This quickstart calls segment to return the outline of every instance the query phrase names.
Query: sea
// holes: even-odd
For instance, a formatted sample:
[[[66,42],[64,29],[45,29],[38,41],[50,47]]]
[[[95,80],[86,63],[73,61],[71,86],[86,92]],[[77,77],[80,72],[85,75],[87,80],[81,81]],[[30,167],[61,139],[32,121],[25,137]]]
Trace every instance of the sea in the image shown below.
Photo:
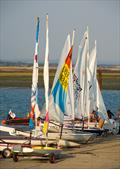
[[[10,87],[6,88],[0,88],[0,121],[4,119],[6,119],[7,115],[10,109],[13,112],[15,112],[16,116],[20,117],[24,117],[30,112],[31,106],[31,89],[29,88],[17,88]],[[111,110],[115,115],[117,111],[119,108],[120,110],[120,90],[103,90],[102,93],[105,104],[107,109]],[[41,110],[43,106],[45,101],[44,90],[45,89],[41,88],[38,91],[38,103]]]

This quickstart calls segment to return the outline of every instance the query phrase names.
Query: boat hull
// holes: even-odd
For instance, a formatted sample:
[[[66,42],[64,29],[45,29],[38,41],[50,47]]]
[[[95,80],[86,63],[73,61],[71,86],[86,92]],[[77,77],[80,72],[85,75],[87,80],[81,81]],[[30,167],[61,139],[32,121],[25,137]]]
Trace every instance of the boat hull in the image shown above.
[[[14,119],[6,120],[2,120],[2,122],[0,122],[4,125],[28,125],[29,123],[29,118],[16,118]]]
[[[85,132],[76,132],[66,131],[68,132],[63,132],[61,138],[64,140],[73,141],[71,142],[80,143],[86,143],[91,140],[93,140],[96,136],[96,135],[91,133]],[[58,139],[60,137],[60,133],[49,133],[49,136],[47,136],[51,139]]]

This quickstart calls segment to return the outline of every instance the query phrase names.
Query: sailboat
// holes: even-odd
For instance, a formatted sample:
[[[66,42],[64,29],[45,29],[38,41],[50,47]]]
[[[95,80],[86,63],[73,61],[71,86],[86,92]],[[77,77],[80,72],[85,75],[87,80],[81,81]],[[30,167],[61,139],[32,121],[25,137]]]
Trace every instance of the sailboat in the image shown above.
[[[90,78],[91,83],[90,81],[91,87],[90,89],[91,93],[90,97],[91,103],[91,108],[90,112],[92,112],[94,110],[98,109],[97,111],[102,113],[101,117],[106,120],[108,120],[107,110],[106,109],[103,99],[99,86],[97,78],[97,66],[96,57],[97,51],[96,42],[95,40],[95,44],[93,49],[91,53],[91,62],[90,60],[89,66],[91,74],[91,80]]]
[[[101,129],[95,124],[97,123],[91,123],[90,120],[90,113],[98,108],[99,114],[103,114],[101,118],[104,118],[104,120],[108,121],[108,117],[106,111],[107,113],[105,106],[99,87],[96,75],[96,43],[95,41],[95,46],[92,51],[90,55],[89,54],[89,44],[88,27],[87,30],[84,34],[83,38],[79,47],[77,60],[75,66],[73,74],[73,86],[74,98],[71,94],[72,98],[72,102],[74,103],[74,110],[72,110],[73,114],[73,121],[71,125],[70,120],[66,126],[66,120],[65,123],[65,128],[68,129],[76,130],[80,132],[81,130],[94,133],[101,135],[104,131],[105,130]],[[72,86],[71,84],[71,88],[72,90]]]
[[[96,126],[96,123],[91,123],[89,114],[96,110],[100,113],[99,114],[101,113],[102,118],[104,118],[104,120],[108,120],[107,112],[105,106],[102,96],[100,91],[99,86],[97,79],[96,70],[96,43],[95,41],[95,46],[92,51],[89,57],[89,53],[86,53],[86,61],[84,56],[80,54],[82,58],[78,57],[75,67],[74,74],[74,81],[75,89],[74,87],[75,93],[75,98],[77,108],[75,113],[76,113],[77,118],[82,118],[82,116],[84,121],[84,125],[83,127],[84,131],[88,131],[89,132],[102,134],[103,130],[101,129],[98,128],[98,126]],[[82,51],[83,48],[81,46],[84,46],[82,45],[80,46],[81,50],[81,51],[83,54],[85,53]],[[79,84],[79,89],[81,90],[76,90],[76,85],[78,86]],[[85,40],[85,38],[84,39],[83,37],[82,44]],[[86,101],[86,103],[83,104],[83,101]],[[86,108],[82,106],[86,106],[87,110]],[[85,121],[85,117],[86,115],[86,119]],[[84,37],[85,37],[85,33],[86,34],[85,32]],[[83,98],[87,97],[86,98],[86,99]],[[103,126],[99,127],[101,128]],[[89,129],[86,129],[87,128]]]
[[[89,43],[88,31],[88,29],[84,34],[84,35],[78,50],[78,55],[76,63],[74,68],[73,75],[73,87],[74,109],[74,120],[79,119],[77,120],[81,120],[84,118],[82,117],[88,116],[89,108],[89,96],[88,98],[89,93],[88,74],[88,65],[89,49],[88,45],[89,47],[88,41]]]
[[[32,82],[31,97],[31,112],[29,114],[29,126],[32,130],[35,127],[36,128],[38,124],[37,123],[37,119],[40,115],[40,112],[38,104],[38,55],[39,39],[39,18],[37,18],[37,23],[36,38],[35,51],[34,56],[33,71],[32,78]]]
[[[35,127],[37,124],[37,119],[40,114],[40,112],[38,104],[38,99],[37,101],[38,95],[38,87],[37,89],[38,81],[38,49],[39,41],[38,43],[39,35],[39,18],[37,18],[37,22],[36,35],[36,40],[35,47],[33,67],[32,82],[31,98],[31,111],[28,116],[29,117],[22,117],[24,118],[19,117],[11,118],[6,120],[2,120],[2,124],[5,125],[30,125],[28,124],[32,125],[32,121],[36,120],[35,121]]]
[[[104,131],[109,131],[115,133],[113,134],[117,133],[117,127],[114,126],[114,123],[113,125],[108,117],[107,111],[105,105],[100,89],[97,78],[97,66],[96,57],[97,51],[96,42],[95,40],[95,45],[91,53],[91,59],[92,59],[89,64],[90,68],[89,66],[91,73],[91,83],[90,81],[92,88],[91,86],[90,92],[90,96],[91,108],[90,106],[91,112],[94,110],[96,110],[97,111],[100,118],[99,123],[97,123],[97,128],[103,128],[99,131],[103,130]],[[91,128],[92,127],[96,126],[96,123],[92,123],[94,122],[90,123]]]
[[[40,124],[38,124],[37,120],[38,120],[37,118],[40,113],[39,108],[38,110],[37,93],[38,75],[38,64],[37,59],[38,41],[39,25],[38,23],[37,25],[36,42],[34,60],[33,71],[32,86],[31,105],[31,110],[29,119],[29,126],[31,130],[31,134],[30,136],[30,132],[22,132],[12,127],[0,126],[0,130],[4,132],[8,132],[12,137],[11,139],[11,136],[3,137],[2,138],[3,141],[9,142],[12,144],[21,143],[21,144],[26,142],[27,143],[31,140],[31,143],[34,145],[45,145],[46,141],[46,137],[40,129]],[[48,95],[48,91],[49,85],[48,81],[49,76],[48,71],[48,53],[49,49],[48,37],[48,27],[46,30],[46,50],[45,57],[44,73],[45,91],[46,103],[48,103],[48,98],[47,100]],[[58,141],[59,137],[59,133],[57,134],[53,134],[49,133],[48,136],[48,143],[51,144],[55,144],[55,146]],[[79,146],[79,144],[70,141],[71,140],[73,140],[73,136],[69,139],[69,142],[66,140],[60,140],[60,144],[63,146]],[[59,123],[61,120],[60,113],[59,116],[56,114],[58,116],[52,116],[52,115],[49,110],[49,118],[48,120],[47,117],[48,114],[46,114],[46,118],[45,121],[46,123],[52,118],[54,118],[54,120],[58,119]],[[66,51],[66,55],[68,55],[68,57],[71,57],[71,53],[72,49],[71,49],[69,54],[69,51]],[[66,42],[66,46],[68,46],[69,41],[70,36],[69,35]],[[46,112],[48,113],[48,107],[46,104]],[[47,21],[45,22],[48,22],[48,16],[46,17]],[[67,61],[69,64],[69,59]],[[47,129],[47,125],[46,124],[46,129]],[[34,124],[34,120],[35,118],[35,122]],[[49,23],[45,24],[48,25],[48,24]],[[30,138],[31,136],[31,139],[29,139]],[[39,23],[39,19],[38,22]],[[66,50],[65,48],[64,50]],[[21,136],[23,137],[20,137]]]
[[[58,122],[60,127],[63,122],[64,118],[64,108],[66,100],[67,92],[69,77],[70,67],[72,55],[73,43],[70,46],[70,35],[67,36],[67,39],[65,43],[65,46],[62,53],[62,61],[63,65],[62,68],[60,64],[60,67],[58,67],[62,70],[59,72],[58,73],[56,77],[55,75],[55,78],[52,90],[50,96],[50,100],[48,96],[49,94],[49,48],[48,29],[48,14],[46,17],[46,48],[45,55],[44,72],[43,77],[44,75],[45,96],[46,105],[45,110],[45,117],[44,124],[42,129],[43,133],[42,132],[42,137],[43,141],[45,138],[48,143],[50,141],[48,140],[53,140],[53,143],[55,140],[59,140],[60,136],[60,132],[56,133],[49,133],[48,130],[49,122],[52,120],[54,120],[54,122]],[[69,141],[69,143],[69,145],[76,145],[76,143],[74,143],[70,142],[74,140],[74,135],[66,136],[66,133],[63,133],[62,136],[62,145],[67,144],[63,141]],[[53,109],[52,109],[48,106],[52,105],[53,107]],[[73,38],[74,36],[74,31],[73,33]],[[77,140],[78,142],[78,138],[76,138]],[[39,128],[38,131],[39,132]],[[39,133],[38,134],[39,137]]]
[[[64,47],[58,67],[54,80],[53,85],[49,99],[49,115],[50,121],[56,122],[62,125],[63,125],[63,130],[61,136],[62,139],[79,143],[85,142],[84,143],[93,138],[93,134],[90,133],[80,132],[79,133],[72,130],[69,130],[65,129],[64,124],[64,118],[66,115],[69,119],[70,120],[74,120],[74,103],[73,101],[74,97],[72,97],[73,92],[72,81],[73,83],[72,70],[72,51],[74,40],[74,30],[73,32],[72,45],[70,45],[70,35],[68,35]],[[54,130],[52,124],[52,128],[50,125],[49,132],[51,129],[51,131],[48,135],[49,139],[51,136],[52,138],[57,137],[58,137],[60,133],[59,130],[54,133],[52,133]]]

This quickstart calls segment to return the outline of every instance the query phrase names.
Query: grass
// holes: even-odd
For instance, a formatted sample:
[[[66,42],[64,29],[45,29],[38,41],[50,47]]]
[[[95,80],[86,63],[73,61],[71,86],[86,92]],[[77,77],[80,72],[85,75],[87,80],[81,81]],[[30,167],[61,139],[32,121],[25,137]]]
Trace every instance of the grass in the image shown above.
[[[32,81],[32,68],[30,67],[18,67],[20,68],[14,67],[0,67],[0,87],[31,87]],[[120,90],[120,71],[117,71],[111,70],[106,72],[102,72],[102,89]],[[44,87],[43,76],[43,70],[41,67],[39,70],[39,84],[38,82],[39,87]],[[54,69],[50,68],[50,73],[49,71],[50,79],[50,87],[52,87],[53,82],[56,70],[57,69]]]

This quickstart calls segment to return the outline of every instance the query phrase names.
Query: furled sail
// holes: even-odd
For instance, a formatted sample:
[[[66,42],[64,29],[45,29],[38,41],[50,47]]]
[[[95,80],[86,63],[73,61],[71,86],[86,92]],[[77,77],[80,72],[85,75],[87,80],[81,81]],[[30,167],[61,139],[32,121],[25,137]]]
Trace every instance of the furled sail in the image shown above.
[[[37,18],[37,22],[36,37],[36,43],[35,47],[34,60],[33,67],[32,82],[31,97],[31,109],[30,116],[30,120],[29,124],[30,128],[33,128],[34,127],[34,123],[33,122],[35,118],[35,125],[37,125],[37,118],[39,117],[40,113],[40,111],[38,105],[38,46],[39,30],[39,18]]]
[[[46,48],[45,55],[44,70],[44,79],[45,93],[46,110],[46,115],[44,123],[43,132],[46,136],[48,130],[49,116],[48,104],[49,98],[48,100],[49,90],[49,45],[48,30],[48,15],[46,15]]]

